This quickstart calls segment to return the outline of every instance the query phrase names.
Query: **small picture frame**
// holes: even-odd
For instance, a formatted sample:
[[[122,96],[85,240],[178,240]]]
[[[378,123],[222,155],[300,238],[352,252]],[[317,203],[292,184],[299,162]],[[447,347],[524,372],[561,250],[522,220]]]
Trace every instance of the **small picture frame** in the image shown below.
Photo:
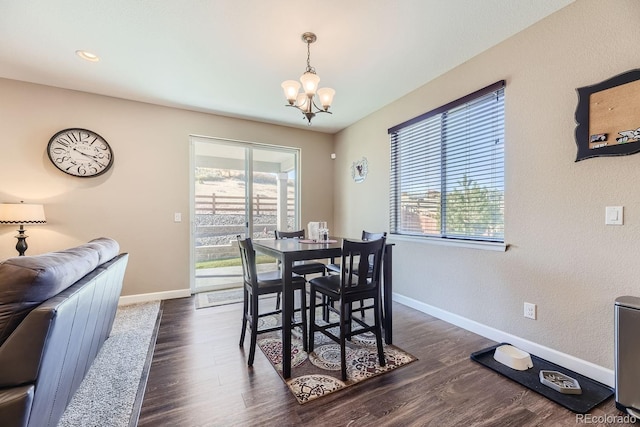
[[[578,97],[578,103],[575,114],[576,124],[575,137],[577,148],[576,162],[593,157],[627,155],[640,152],[640,117],[638,113],[640,109],[640,69],[635,69],[624,73],[597,84],[577,89]]]
[[[361,159],[352,163],[351,170],[353,180],[357,183],[361,183],[365,180],[368,173],[368,162],[365,156]]]

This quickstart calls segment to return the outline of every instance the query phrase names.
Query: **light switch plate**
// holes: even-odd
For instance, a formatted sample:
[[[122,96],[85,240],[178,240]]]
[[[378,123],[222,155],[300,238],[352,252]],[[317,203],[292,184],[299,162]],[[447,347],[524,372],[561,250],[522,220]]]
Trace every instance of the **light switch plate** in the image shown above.
[[[177,212],[175,213],[174,214],[174,222],[176,222],[177,223],[182,221],[181,214],[182,213]]]
[[[623,225],[623,206],[607,206],[605,214],[605,225]]]

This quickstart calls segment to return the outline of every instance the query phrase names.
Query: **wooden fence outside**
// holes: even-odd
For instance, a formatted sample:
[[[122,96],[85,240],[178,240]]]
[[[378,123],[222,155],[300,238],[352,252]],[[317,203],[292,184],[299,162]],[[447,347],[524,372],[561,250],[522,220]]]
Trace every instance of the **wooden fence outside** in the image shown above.
[[[246,205],[246,198],[243,196],[229,196],[217,195],[215,193],[208,195],[203,194],[195,195],[195,214],[244,214]],[[253,211],[254,215],[276,215],[278,202],[277,197],[273,197],[257,195],[253,199]],[[294,198],[288,198],[287,205],[288,215],[294,215]]]

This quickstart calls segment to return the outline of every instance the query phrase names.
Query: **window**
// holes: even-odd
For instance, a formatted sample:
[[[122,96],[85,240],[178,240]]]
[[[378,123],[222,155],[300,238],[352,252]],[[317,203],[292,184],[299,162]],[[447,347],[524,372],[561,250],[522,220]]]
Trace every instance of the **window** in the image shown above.
[[[504,80],[389,129],[391,149],[390,218],[390,229],[392,234],[493,242],[504,242]]]

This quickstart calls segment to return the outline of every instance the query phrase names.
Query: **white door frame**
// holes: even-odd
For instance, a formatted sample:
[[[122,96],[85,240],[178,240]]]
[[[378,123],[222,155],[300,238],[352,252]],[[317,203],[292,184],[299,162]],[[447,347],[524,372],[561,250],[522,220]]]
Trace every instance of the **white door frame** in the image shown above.
[[[189,257],[190,267],[190,276],[189,281],[192,294],[196,292],[195,245],[195,179],[196,157],[196,143],[203,142],[220,143],[248,149],[245,154],[245,168],[247,172],[245,189],[247,195],[251,195],[253,186],[253,150],[276,151],[286,152],[294,155],[294,162],[291,167],[295,170],[295,225],[300,228],[300,161],[301,153],[299,148],[228,139],[195,135],[190,135],[189,141],[190,161],[189,195],[190,203],[189,219],[190,223],[190,253]],[[245,224],[246,236],[253,236],[253,225],[249,218],[253,208],[253,197],[247,197],[247,212]],[[284,204],[285,213],[287,208],[287,203],[285,199]],[[278,218],[278,225],[280,228],[282,219]],[[282,178],[279,174],[279,185]],[[284,214],[284,222],[288,215]]]

